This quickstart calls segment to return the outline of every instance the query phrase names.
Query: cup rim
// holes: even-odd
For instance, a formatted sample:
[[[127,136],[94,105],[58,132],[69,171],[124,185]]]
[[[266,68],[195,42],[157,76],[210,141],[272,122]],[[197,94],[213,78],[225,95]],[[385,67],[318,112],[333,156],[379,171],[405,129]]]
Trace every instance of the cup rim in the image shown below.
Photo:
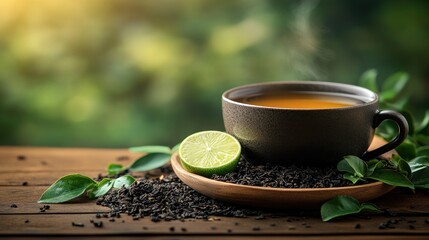
[[[265,82],[249,84],[243,85],[229,89],[222,94],[222,100],[233,104],[248,107],[262,109],[280,110],[299,111],[335,111],[348,110],[368,106],[377,103],[379,100],[378,94],[366,88],[354,85],[349,84],[332,82],[312,81],[273,81],[271,82]],[[353,105],[347,107],[333,108],[327,108],[323,109],[317,108],[288,108],[274,107],[255,105],[239,102],[231,99],[227,97],[230,93],[248,88],[253,88],[263,86],[268,86],[271,85],[308,85],[331,86],[344,87],[352,90],[363,91],[368,93],[374,96],[372,100],[361,104]],[[352,93],[350,94],[359,96],[361,95]]]

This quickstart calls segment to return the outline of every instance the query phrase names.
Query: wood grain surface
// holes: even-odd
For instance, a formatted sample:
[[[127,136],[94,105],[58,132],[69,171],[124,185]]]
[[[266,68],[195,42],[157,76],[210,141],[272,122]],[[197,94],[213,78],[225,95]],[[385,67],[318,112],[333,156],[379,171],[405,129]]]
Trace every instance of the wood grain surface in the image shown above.
[[[0,147],[0,236],[12,239],[37,238],[64,238],[97,239],[103,234],[103,238],[130,239],[145,236],[149,239],[211,239],[215,238],[230,239],[278,239],[286,237],[290,239],[387,239],[429,239],[429,224],[425,222],[429,219],[429,195],[419,192],[415,194],[403,189],[396,189],[384,196],[371,202],[383,208],[387,208],[398,216],[369,215],[365,218],[350,216],[326,223],[322,222],[317,211],[292,212],[287,217],[258,220],[253,217],[243,218],[215,217],[208,220],[163,221],[155,223],[148,218],[135,220],[124,214],[113,222],[106,218],[96,219],[95,212],[107,212],[110,209],[96,205],[94,201],[85,201],[63,204],[50,204],[50,209],[42,213],[38,210],[44,204],[37,204],[37,200],[45,189],[59,177],[71,173],[81,173],[93,177],[105,171],[106,166],[112,162],[128,165],[142,154],[131,154],[125,149],[91,149],[69,148],[11,147]],[[378,229],[379,224],[395,218],[404,220],[393,229]],[[97,228],[90,223],[91,219],[103,222],[103,228]],[[85,227],[74,227],[71,222],[84,223]],[[16,204],[18,208],[11,208],[11,204]],[[360,228],[356,229],[356,224],[360,224]],[[26,187],[21,184],[27,182]]]

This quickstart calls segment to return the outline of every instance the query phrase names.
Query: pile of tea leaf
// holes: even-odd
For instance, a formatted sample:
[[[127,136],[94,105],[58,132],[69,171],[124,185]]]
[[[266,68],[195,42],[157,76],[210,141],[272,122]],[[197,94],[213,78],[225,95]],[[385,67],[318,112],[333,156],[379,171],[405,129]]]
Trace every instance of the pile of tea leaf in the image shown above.
[[[323,188],[349,186],[354,185],[348,180],[344,179],[342,174],[337,169],[335,165],[323,167],[317,167],[305,166],[301,167],[297,166],[285,166],[275,165],[268,163],[264,165],[254,165],[244,158],[241,158],[236,169],[232,172],[222,176],[218,175],[213,175],[211,179],[237,184],[268,187],[281,188]]]
[[[174,174],[169,175],[161,178],[141,179],[128,188],[114,189],[97,200],[97,204],[109,207],[111,210],[109,217],[117,217],[122,213],[132,215],[134,219],[142,218],[146,216],[150,217],[152,221],[184,219],[186,218],[207,219],[211,216],[220,216],[243,217],[262,214],[263,212],[259,210],[242,207],[214,200],[197,192],[185,184]]]
[[[197,192],[182,182],[172,171],[170,167],[162,169],[162,176],[154,178],[147,176],[138,180],[128,188],[115,189],[98,199],[97,204],[106,206],[112,209],[109,216],[114,217],[122,213],[130,214],[137,219],[146,216],[150,216],[153,221],[182,219],[189,218],[206,219],[210,216],[228,216],[235,217],[258,216],[268,216],[273,215],[269,211],[230,204],[212,199]],[[297,188],[316,188],[346,186],[351,185],[351,182],[342,178],[341,174],[336,170],[335,166],[323,168],[311,167],[299,167],[293,166],[289,167],[269,165],[269,164],[260,166],[254,165],[242,158],[234,172],[221,176],[214,175],[212,178],[216,180],[248,185],[276,187]]]

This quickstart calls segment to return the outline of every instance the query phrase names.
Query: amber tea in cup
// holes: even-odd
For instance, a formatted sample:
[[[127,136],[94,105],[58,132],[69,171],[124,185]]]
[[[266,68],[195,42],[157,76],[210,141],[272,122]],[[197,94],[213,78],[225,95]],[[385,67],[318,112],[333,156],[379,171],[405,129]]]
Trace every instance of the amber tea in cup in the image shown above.
[[[355,105],[364,103],[365,102],[355,98],[346,97],[336,94],[327,94],[315,92],[282,92],[280,93],[275,93],[252,96],[239,99],[237,101],[248,104],[259,106],[272,107],[278,108],[301,109],[321,109],[338,108],[349,107]]]

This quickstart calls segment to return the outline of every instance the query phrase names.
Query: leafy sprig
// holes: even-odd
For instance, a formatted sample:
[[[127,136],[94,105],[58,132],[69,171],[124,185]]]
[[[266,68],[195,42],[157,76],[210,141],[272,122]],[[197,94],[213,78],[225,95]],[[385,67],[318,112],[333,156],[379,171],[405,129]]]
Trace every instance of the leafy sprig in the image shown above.
[[[104,178],[98,182],[90,178],[90,177],[79,174],[72,174],[61,177],[44,192],[38,202],[39,203],[63,203],[77,198],[83,196],[92,199],[102,196],[109,192],[113,188],[119,188],[123,187],[128,188],[137,180],[135,178],[129,175],[124,175],[115,179],[109,178]],[[130,166],[126,167],[120,164],[112,163],[108,165],[106,171],[109,176],[115,176],[127,170],[135,172],[148,171],[161,167],[169,161],[173,152],[177,151],[179,144],[171,149],[166,146],[145,146],[129,148],[129,151],[143,153],[147,154],[134,161]]]

